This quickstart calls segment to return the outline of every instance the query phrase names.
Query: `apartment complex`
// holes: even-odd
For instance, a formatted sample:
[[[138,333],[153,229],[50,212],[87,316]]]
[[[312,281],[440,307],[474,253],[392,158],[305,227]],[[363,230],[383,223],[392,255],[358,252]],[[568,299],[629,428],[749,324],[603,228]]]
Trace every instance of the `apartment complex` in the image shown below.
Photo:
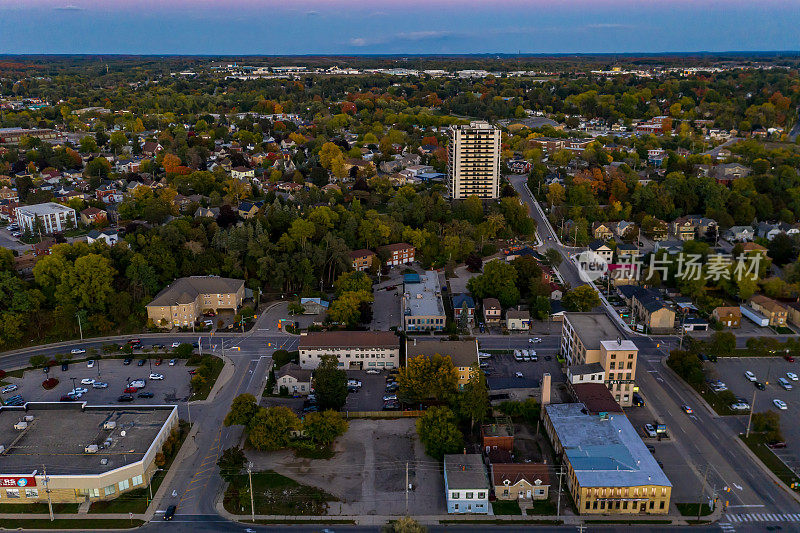
[[[428,341],[413,339],[406,342],[406,361],[417,356],[430,357],[436,354],[450,358],[456,371],[458,379],[458,384],[461,388],[468,383],[471,377],[477,370],[479,362],[478,357],[478,347],[477,340],[460,340],[456,341],[444,340],[438,340]]]
[[[28,231],[37,235],[40,231],[47,234],[64,231],[65,229],[77,227],[77,214],[75,210],[69,207],[53,202],[46,203],[16,207],[15,212],[16,220],[22,231]]]
[[[473,195],[483,199],[499,198],[501,137],[501,130],[484,121],[474,121],[467,125],[455,125],[450,127],[448,131],[449,140],[447,177],[448,193],[452,199],[464,199]]]
[[[354,250],[349,254],[352,268],[357,271],[366,271],[370,269],[373,263],[373,259],[376,255],[373,251],[366,249]]]
[[[401,302],[401,310],[403,318],[403,327],[407,332],[422,331],[440,331],[444,329],[446,318],[437,271],[427,271],[422,276],[406,276],[403,286],[404,290]]]
[[[635,383],[638,349],[632,341],[621,339],[619,331],[609,317],[604,313],[565,313],[562,324],[561,354],[565,357],[568,366],[600,363],[604,372],[604,382],[615,399],[620,405],[627,407],[632,405],[632,394],[636,390]]]
[[[777,326],[781,327],[786,325],[788,314],[787,307],[768,297],[760,294],[758,294],[751,297],[748,303],[752,309],[766,317],[769,321],[769,326]]]
[[[304,369],[315,369],[319,366],[322,356],[327,354],[334,355],[338,358],[338,366],[347,369],[389,369],[398,367],[400,359],[400,340],[393,332],[379,331],[333,331],[331,332],[313,332],[301,336],[298,349],[299,353],[300,367]]]
[[[626,416],[620,413],[607,413],[593,414],[581,403],[544,405],[543,425],[552,443],[554,452],[561,457],[566,468],[566,485],[580,514],[668,514],[672,484],[658,465],[656,460],[647,448]]]
[[[146,487],[159,469],[155,462],[156,456],[178,422],[177,406],[171,405],[135,406],[89,406],[82,402],[57,402],[53,403],[31,403],[17,407],[5,406],[0,409],[0,485],[0,504],[29,504],[48,501],[48,492],[53,503],[79,503],[114,499],[127,492]]]
[[[415,259],[415,249],[412,245],[405,243],[396,243],[384,246],[379,249],[381,253],[386,255],[386,260],[385,264],[390,267],[411,264]]]
[[[167,328],[192,325],[203,313],[210,311],[217,313],[220,309],[237,311],[245,298],[245,289],[243,280],[213,276],[192,276],[178,279],[160,292],[156,296],[146,307],[149,320],[155,325]]]

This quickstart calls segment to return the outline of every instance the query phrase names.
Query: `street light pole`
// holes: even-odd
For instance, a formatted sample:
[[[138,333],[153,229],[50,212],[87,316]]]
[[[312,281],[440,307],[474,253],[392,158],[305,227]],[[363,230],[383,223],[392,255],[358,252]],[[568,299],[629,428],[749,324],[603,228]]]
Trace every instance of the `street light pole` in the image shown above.
[[[79,311],[77,314],[76,312],[76,316],[78,320],[78,321],[80,336],[81,342],[83,339],[82,331],[82,327],[80,313]]]
[[[752,402],[751,403],[750,409],[750,413],[748,417],[748,422],[746,432],[746,438],[749,437],[750,429],[751,427],[752,417],[755,406],[756,393],[758,389],[754,389]]]
[[[252,462],[248,462],[247,468],[249,480],[250,489],[251,509],[251,517],[253,524],[255,521],[254,504],[254,500],[252,480],[252,466],[253,466]]]

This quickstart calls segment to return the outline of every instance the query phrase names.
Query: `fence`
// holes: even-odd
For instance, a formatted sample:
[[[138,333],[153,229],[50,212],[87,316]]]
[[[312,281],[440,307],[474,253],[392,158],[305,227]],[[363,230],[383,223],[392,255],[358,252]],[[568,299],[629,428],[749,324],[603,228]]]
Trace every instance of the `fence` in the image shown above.
[[[423,415],[424,411],[416,410],[411,411],[351,411],[345,412],[345,417],[349,419],[354,418],[373,418],[377,419],[406,418],[416,418]]]

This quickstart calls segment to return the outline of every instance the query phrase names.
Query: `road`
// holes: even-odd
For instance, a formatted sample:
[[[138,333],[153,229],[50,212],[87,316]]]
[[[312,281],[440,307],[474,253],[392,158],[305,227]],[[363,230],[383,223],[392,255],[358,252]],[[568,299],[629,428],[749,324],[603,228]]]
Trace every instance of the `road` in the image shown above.
[[[670,350],[676,348],[679,342],[676,337],[652,337],[636,334],[620,327],[617,316],[604,307],[605,312],[613,319],[623,337],[634,341],[639,348],[637,383],[655,413],[666,426],[690,467],[701,480],[706,475],[706,497],[716,490],[721,502],[730,501],[731,513],[749,509],[769,513],[800,512],[797,500],[782,486],[776,484],[764,473],[760,464],[754,461],[739,442],[736,433],[714,413],[702,408],[697,395],[688,385],[665,368],[665,359]],[[509,176],[509,180],[529,207],[529,212],[535,220],[543,244],[540,250],[554,248],[566,259],[557,267],[563,279],[574,286],[581,283],[576,266],[569,258],[570,249],[561,244],[539,205],[528,190],[525,176]],[[696,412],[691,416],[684,415],[681,404],[691,404]],[[729,487],[730,492],[721,492]],[[732,139],[726,145],[736,141]]]

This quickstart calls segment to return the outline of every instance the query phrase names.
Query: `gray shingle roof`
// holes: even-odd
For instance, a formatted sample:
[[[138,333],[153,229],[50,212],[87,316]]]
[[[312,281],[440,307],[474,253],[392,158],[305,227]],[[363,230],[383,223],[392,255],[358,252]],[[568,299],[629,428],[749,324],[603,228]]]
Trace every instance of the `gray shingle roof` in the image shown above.
[[[244,284],[243,280],[210,276],[194,276],[177,279],[160,292],[156,296],[148,305],[165,307],[177,304],[184,304],[194,302],[199,294],[228,294],[237,292]]]

